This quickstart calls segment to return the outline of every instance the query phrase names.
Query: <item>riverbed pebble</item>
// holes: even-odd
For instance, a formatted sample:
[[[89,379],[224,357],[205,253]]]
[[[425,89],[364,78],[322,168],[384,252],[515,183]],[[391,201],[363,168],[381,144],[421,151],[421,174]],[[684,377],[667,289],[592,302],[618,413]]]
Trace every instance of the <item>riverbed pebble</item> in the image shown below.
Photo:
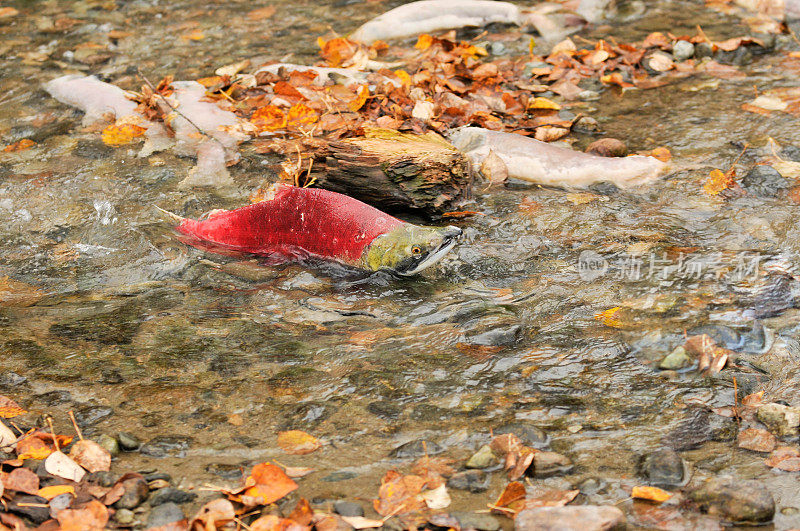
[[[782,176],[776,169],[771,166],[762,164],[754,166],[742,179],[742,185],[748,192],[761,197],[776,197],[781,190],[791,187],[789,181]]]
[[[96,438],[96,442],[103,448],[108,451],[111,456],[117,456],[120,452],[119,445],[117,439],[106,434],[102,434]]]
[[[465,465],[468,469],[485,469],[497,463],[497,459],[491,449],[489,445],[483,445],[478,451],[469,458]]]
[[[794,436],[798,434],[798,427],[800,427],[800,407],[793,407],[775,403],[767,403],[759,407],[756,412],[757,419],[767,426],[768,430],[779,437]]]
[[[605,157],[624,157],[628,155],[628,149],[625,143],[619,139],[611,138],[604,138],[592,142],[586,149],[586,153],[589,153]]]
[[[124,490],[122,497],[113,506],[118,509],[134,509],[143,503],[147,498],[149,494],[149,489],[145,480],[140,477],[136,477],[125,480],[122,483]]]
[[[181,508],[177,505],[173,503],[165,503],[154,508],[147,519],[147,528],[156,528],[182,520],[186,517],[185,516]]]
[[[675,61],[681,62],[686,60],[690,58],[694,55],[695,51],[695,46],[691,42],[684,40],[678,40],[673,44],[673,48],[672,53]]]
[[[619,508],[612,506],[601,506],[586,505],[582,506],[544,507],[525,509],[518,514],[514,521],[514,530],[519,531],[604,531],[623,525],[625,521],[625,516]]]
[[[175,457],[184,458],[192,440],[188,437],[176,436],[158,436],[144,444],[139,449],[140,453],[153,457],[163,458],[164,457]]]
[[[150,497],[149,503],[153,507],[167,503],[172,503],[179,504],[188,503],[193,501],[198,497],[195,493],[188,492],[172,487],[164,487],[154,492]]]
[[[659,363],[659,368],[665,370],[679,370],[688,367],[692,361],[683,346],[678,346]]]
[[[518,437],[525,445],[539,449],[544,449],[550,444],[550,437],[540,428],[532,424],[520,422],[511,422],[503,425],[493,430],[494,435],[500,435],[512,433]]]
[[[124,451],[132,452],[140,448],[141,442],[136,436],[126,432],[120,432],[117,436],[120,448]]]
[[[454,511],[450,514],[457,520],[460,525],[461,529],[476,529],[480,531],[497,531],[501,528],[498,519],[488,514],[477,513],[462,511]]]
[[[771,521],[775,512],[775,503],[772,495],[761,482],[753,480],[717,479],[710,480],[688,493],[689,499],[696,503],[702,511],[720,516],[731,522],[741,522],[762,523]]]
[[[484,492],[489,489],[490,478],[483,470],[474,469],[455,473],[448,479],[447,486],[452,489],[465,490],[474,493]]]
[[[407,458],[420,457],[426,455],[434,455],[442,452],[443,450],[437,443],[428,440],[418,439],[403,444],[397,447],[390,452],[389,456],[393,458]]]
[[[642,474],[646,479],[649,485],[667,488],[679,486],[683,484],[685,480],[685,472],[686,468],[682,459],[678,453],[671,449],[665,448],[657,450],[645,455],[642,459],[641,464],[641,470]]]
[[[559,453],[547,451],[543,451],[534,454],[534,461],[532,469],[535,477],[540,478],[549,477],[560,474],[566,474],[572,471],[573,467],[571,459]]]
[[[364,516],[364,509],[359,503],[343,500],[338,500],[333,505],[334,511],[338,514],[342,516],[351,517],[357,517]]]

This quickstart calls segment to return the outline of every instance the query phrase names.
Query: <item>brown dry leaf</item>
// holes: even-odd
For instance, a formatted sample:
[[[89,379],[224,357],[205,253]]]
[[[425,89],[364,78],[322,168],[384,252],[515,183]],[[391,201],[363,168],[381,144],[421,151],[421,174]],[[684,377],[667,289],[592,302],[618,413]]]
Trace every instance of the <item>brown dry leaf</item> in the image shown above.
[[[106,127],[101,134],[102,141],[107,145],[116,147],[132,143],[135,139],[143,136],[146,132],[146,128],[140,126],[132,123],[116,123]]]
[[[17,438],[13,431],[4,424],[5,423],[0,422],[0,449],[8,450],[13,447]]]
[[[754,428],[748,428],[739,433],[737,440],[737,447],[758,452],[771,452],[775,448],[777,441],[775,436],[766,430]]]
[[[320,53],[330,65],[336,67],[341,66],[344,61],[354,55],[359,49],[359,44],[342,37],[338,37],[327,41],[318,37],[317,42],[320,48]]]
[[[501,455],[505,455],[511,452],[518,452],[523,446],[520,438],[511,432],[494,437],[490,444],[491,450],[496,454]]]
[[[75,495],[75,488],[71,485],[51,485],[53,486],[44,487],[38,490],[37,495],[48,500],[48,501],[57,496],[63,494],[70,494]]]
[[[260,8],[251,11],[247,13],[247,18],[251,20],[258,21],[267,19],[271,17],[275,14],[277,10],[275,6],[268,6]]]
[[[491,150],[482,163],[480,169],[481,174],[492,184],[503,184],[508,178],[508,170],[507,166],[503,160]]]
[[[493,512],[497,512],[504,514],[515,513],[524,506],[524,500],[526,496],[526,490],[524,484],[517,481],[515,481],[508,484],[495,502],[490,506]]]
[[[60,510],[56,515],[61,531],[102,531],[105,527],[109,518],[109,514],[107,509],[103,504],[93,499],[81,507]]]
[[[560,139],[569,134],[569,129],[556,126],[547,125],[536,128],[534,135],[534,139],[544,142],[552,142]]]
[[[30,139],[25,138],[4,147],[2,151],[5,152],[17,152],[26,150],[36,145],[36,142]]]
[[[70,456],[73,460],[91,473],[110,470],[111,458],[110,453],[94,441],[84,439],[77,442],[73,445],[70,451]]]
[[[758,391],[760,392],[750,394],[744,397],[741,402],[743,406],[756,407],[762,404],[763,402],[764,391]]]
[[[274,502],[282,498],[289,493],[297,489],[298,485],[281,470],[278,466],[268,463],[261,463],[254,466],[250,475],[247,479],[247,484],[253,485],[244,492],[244,495],[256,499],[258,503],[266,505]]]
[[[533,463],[537,450],[526,447],[522,447],[518,452],[511,452],[506,455],[506,460],[505,467],[507,470],[507,476],[510,481],[514,481],[521,478]]]
[[[574,500],[580,492],[580,490],[545,490],[534,494],[530,497],[525,499],[525,508],[546,507],[559,507],[564,506]]]
[[[773,468],[777,468],[784,471],[795,472],[800,471],[800,449],[791,447],[780,447],[775,449],[765,461],[766,465]]]
[[[418,38],[417,42],[414,47],[418,49],[423,51],[431,47],[437,39],[428,34],[421,34]]]
[[[0,276],[0,307],[27,307],[35,304],[44,297],[44,293],[40,289],[25,283],[14,280],[7,276]],[[0,418],[2,415],[2,401],[0,401]]]
[[[672,69],[675,65],[672,59],[668,54],[657,52],[650,56],[648,63],[648,66],[652,69],[659,72],[665,72]]]
[[[255,521],[248,527],[249,531],[307,531],[310,527],[301,525],[288,518],[282,518],[275,515],[264,515]]]
[[[5,396],[0,395],[0,418],[13,418],[26,413],[26,411],[20,407],[17,403]],[[0,279],[0,294],[2,294],[2,279]]]
[[[441,476],[448,477],[454,474],[457,470],[452,466],[455,462],[454,459],[446,457],[434,457],[424,456],[414,463],[410,471],[411,474],[426,477],[430,477]]]
[[[656,487],[648,486],[636,486],[632,488],[631,498],[650,501],[657,503],[662,503],[671,498],[673,494]]]
[[[198,512],[190,522],[190,529],[196,529],[212,531],[233,521],[236,515],[233,504],[228,500],[223,498],[219,498],[206,503]]]
[[[6,489],[36,495],[39,489],[39,479],[37,475],[27,468],[22,467],[14,470],[3,478],[3,483]]]
[[[305,432],[298,430],[291,430],[278,433],[278,444],[287,454],[303,455],[313,452],[322,447],[321,442],[315,437]]]
[[[446,488],[446,485],[443,483],[435,488],[424,492],[420,495],[428,508],[432,510],[440,510],[450,506],[451,500]]]
[[[314,516],[314,512],[309,503],[305,498],[301,498],[297,503],[293,511],[289,514],[288,519],[302,526],[311,526]]]
[[[653,32],[646,37],[642,44],[643,48],[657,47],[664,48],[668,48],[672,47],[671,40],[661,32]]]
[[[47,472],[53,475],[76,482],[80,482],[85,475],[86,471],[82,468],[73,460],[61,451],[55,451],[46,458],[44,465]]]
[[[374,508],[380,515],[386,516],[418,511],[426,507],[419,495],[428,482],[425,478],[414,475],[403,475],[391,469],[382,479],[377,500],[372,501]]]
[[[705,194],[712,195],[717,195],[724,190],[729,188],[735,184],[734,177],[735,173],[729,171],[725,173],[718,169],[714,169],[710,173],[708,178],[702,187]]]

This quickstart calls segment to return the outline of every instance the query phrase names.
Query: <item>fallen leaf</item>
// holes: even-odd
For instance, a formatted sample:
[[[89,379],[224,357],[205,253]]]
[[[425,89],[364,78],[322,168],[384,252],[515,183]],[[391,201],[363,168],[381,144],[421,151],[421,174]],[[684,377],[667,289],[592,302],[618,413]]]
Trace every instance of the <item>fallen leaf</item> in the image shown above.
[[[84,469],[80,467],[77,463],[61,451],[55,451],[46,458],[44,465],[47,472],[56,476],[76,482],[80,482],[86,473]]]
[[[25,138],[4,147],[2,151],[5,152],[17,152],[26,150],[36,145],[36,143],[32,140]]]
[[[737,447],[758,452],[771,452],[775,448],[777,441],[775,436],[766,430],[754,428],[748,428],[739,433],[737,440]]]
[[[712,195],[717,195],[724,190],[730,188],[735,183],[734,179],[734,175],[729,172],[725,173],[718,169],[714,169],[710,173],[708,178],[702,187],[705,194]]]
[[[104,530],[109,518],[109,514],[107,509],[103,504],[93,499],[81,507],[64,509],[55,514],[59,523],[61,531],[99,531]]]
[[[251,117],[250,121],[261,131],[266,131],[270,132],[286,128],[286,114],[279,108],[273,105],[269,105],[257,109]]]
[[[190,32],[186,34],[181,35],[179,39],[186,41],[199,41],[204,39],[205,37],[204,33],[199,29],[195,29]]]
[[[57,496],[63,494],[70,494],[75,495],[75,488],[71,485],[54,485],[40,488],[36,494],[41,497],[47,499],[48,501]]]
[[[648,151],[640,153],[646,156],[650,156],[655,158],[665,163],[670,161],[672,157],[671,153],[668,148],[662,147],[658,147]]]
[[[305,476],[315,471],[315,469],[303,467],[285,467],[284,471],[288,477],[293,478],[300,478]]]
[[[396,471],[391,470],[382,477],[378,498],[373,503],[374,508],[379,514],[386,516],[418,511],[426,506],[420,498],[420,494],[427,483],[427,479],[414,475],[402,475]]]
[[[536,97],[529,101],[527,107],[528,110],[551,110],[556,111],[561,110],[562,107],[558,104],[547,98],[543,97]]]
[[[657,503],[662,503],[671,498],[673,494],[656,487],[648,486],[636,486],[632,488],[631,498],[650,501]]]
[[[421,496],[429,509],[436,510],[443,509],[449,506],[451,502],[451,499],[446,489],[446,485],[444,483],[434,489],[422,492]]]
[[[116,123],[106,127],[101,133],[101,139],[107,145],[116,147],[132,143],[135,139],[143,136],[147,129],[132,123]]]
[[[111,458],[111,454],[97,443],[87,439],[77,441],[70,450],[70,457],[77,463],[91,473],[110,470]]]
[[[383,520],[379,520],[369,519],[364,517],[358,516],[341,516],[341,519],[351,526],[355,529],[379,528],[383,526],[384,522]]]
[[[526,496],[526,492],[524,484],[517,481],[509,483],[491,507],[493,512],[498,512],[502,514],[515,513],[525,504],[520,502],[524,500]]]
[[[489,153],[482,162],[480,169],[481,174],[492,184],[501,184],[508,180],[508,169],[505,163],[494,151],[490,150]]]
[[[323,446],[317,438],[305,432],[298,430],[287,431],[279,432],[278,437],[278,444],[286,453],[300,455],[311,453]]]
[[[423,51],[431,47],[434,42],[435,42],[435,38],[428,34],[421,34],[418,38],[417,42],[414,46],[415,48]]]
[[[44,293],[40,289],[25,283],[14,280],[7,276],[0,276],[0,307],[27,307],[35,304],[44,297]],[[3,403],[0,399],[0,418],[3,418]]]
[[[203,529],[212,531],[224,526],[233,521],[236,515],[233,504],[228,500],[223,498],[219,498],[206,503],[198,512],[190,522],[190,529]]]
[[[544,142],[552,142],[560,139],[569,134],[569,129],[563,127],[544,125],[536,128],[534,135],[534,139]]]
[[[6,489],[36,495],[39,489],[39,477],[33,472],[27,468],[21,467],[14,470],[4,477],[3,482]]]
[[[14,418],[27,412],[18,405],[18,404],[9,398],[2,395],[0,395],[0,418]],[[2,278],[0,278],[0,295],[2,292]]]
[[[623,322],[616,316],[621,309],[621,307],[614,307],[609,309],[605,310],[594,315],[595,319],[602,322],[605,325],[614,328],[619,328],[623,327]]]
[[[272,503],[282,498],[289,493],[297,489],[298,485],[281,470],[278,466],[268,463],[261,463],[254,466],[250,475],[247,479],[247,483],[252,482],[253,486],[247,489],[244,494],[259,501],[259,503],[264,505]]]
[[[7,427],[4,423],[0,422],[0,449],[7,449],[12,447],[15,442],[17,438],[10,428]]]
[[[356,98],[349,103],[348,106],[351,111],[356,112],[360,110],[365,104],[370,94],[368,85],[363,85],[359,90]]]
[[[581,490],[546,490],[538,493],[532,493],[531,497],[525,498],[525,508],[546,507],[560,507],[569,503],[575,499]]]

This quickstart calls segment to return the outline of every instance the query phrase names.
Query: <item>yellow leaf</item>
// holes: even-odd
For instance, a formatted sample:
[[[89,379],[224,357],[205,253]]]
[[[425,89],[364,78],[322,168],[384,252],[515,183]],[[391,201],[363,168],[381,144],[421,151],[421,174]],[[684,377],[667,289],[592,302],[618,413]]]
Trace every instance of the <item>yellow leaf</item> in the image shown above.
[[[143,136],[147,129],[132,123],[116,123],[106,127],[101,134],[101,138],[104,143],[110,146],[121,146],[133,142],[135,138]]]
[[[204,34],[200,29],[195,29],[187,34],[181,35],[180,38],[185,41],[199,41],[204,39]]]
[[[394,72],[396,76],[400,79],[403,85],[407,86],[411,84],[411,76],[405,71],[401,69]]]
[[[26,413],[26,411],[22,408],[14,401],[4,396],[0,395],[0,418],[12,418]],[[5,279],[0,278],[0,283]],[[0,290],[2,287],[0,284]]]
[[[426,50],[434,43],[434,39],[431,35],[427,34],[421,34],[418,38],[416,45],[415,43],[415,48],[422,50]]]
[[[635,486],[632,490],[631,497],[637,499],[652,501],[658,503],[662,503],[671,498],[673,494],[656,487],[646,486]]]
[[[713,169],[710,173],[708,178],[703,186],[703,191],[709,195],[716,195],[733,185],[733,174],[729,173],[724,173],[718,169]]]
[[[319,117],[316,111],[301,103],[294,104],[286,114],[286,123],[287,127],[298,127],[302,125],[307,125],[312,124],[318,121]]]
[[[365,85],[360,88],[356,98],[350,102],[348,106],[352,112],[357,112],[362,108],[366,102],[369,96],[369,87]]]
[[[53,486],[44,487],[38,490],[37,495],[49,500],[59,495],[67,493],[75,495],[74,487],[70,485],[51,485]]]
[[[291,430],[278,433],[278,445],[287,453],[300,455],[310,453],[320,448],[322,445],[317,438],[305,432],[298,430]]]
[[[269,105],[259,108],[254,112],[251,118],[251,122],[261,131],[275,131],[286,127],[286,116],[280,108],[272,105]]]
[[[37,144],[33,140],[25,138],[18,141],[8,145],[3,148],[2,152],[14,152],[26,150]]]
[[[621,328],[624,324],[615,316],[621,309],[621,307],[614,307],[595,314],[594,318],[600,321],[607,326],[615,328]]]
[[[35,448],[27,452],[22,453],[17,456],[19,460],[31,459],[42,460],[46,458],[54,452],[54,449],[47,447],[42,447],[38,448]]]
[[[527,106],[528,110],[554,110],[556,111],[561,110],[561,106],[558,104],[546,98],[542,97],[535,97],[534,99],[529,101]]]

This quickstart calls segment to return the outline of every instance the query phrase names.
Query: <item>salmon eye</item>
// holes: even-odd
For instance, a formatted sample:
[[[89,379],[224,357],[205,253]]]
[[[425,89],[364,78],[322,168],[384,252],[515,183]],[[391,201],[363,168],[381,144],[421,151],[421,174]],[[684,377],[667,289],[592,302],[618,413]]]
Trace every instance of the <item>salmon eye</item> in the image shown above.
[[[421,247],[417,246],[413,246],[411,250],[411,251],[413,255],[417,255],[421,254],[422,250]]]

